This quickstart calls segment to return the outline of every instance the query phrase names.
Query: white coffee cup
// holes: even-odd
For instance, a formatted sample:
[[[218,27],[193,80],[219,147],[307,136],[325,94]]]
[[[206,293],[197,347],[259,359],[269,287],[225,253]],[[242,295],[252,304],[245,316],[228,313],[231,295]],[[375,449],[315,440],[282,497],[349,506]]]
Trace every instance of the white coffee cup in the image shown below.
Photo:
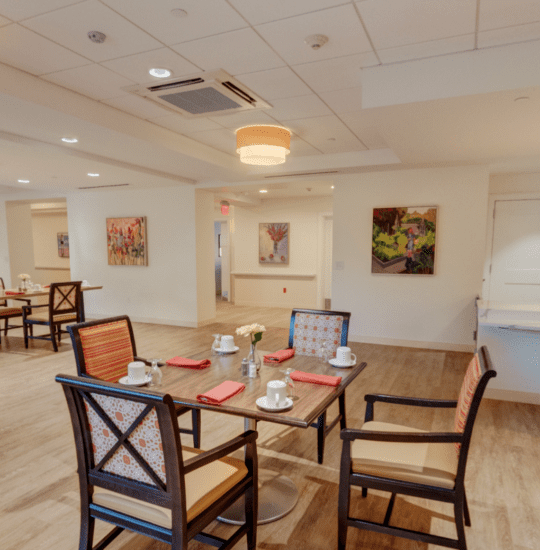
[[[136,361],[128,364],[128,379],[129,383],[140,383],[145,381],[146,377],[146,366],[144,362],[140,361]]]
[[[235,347],[234,339],[233,336],[229,335],[225,335],[221,337],[221,348],[219,348],[223,351],[232,351]]]
[[[283,406],[286,404],[287,392],[287,386],[285,382],[281,380],[274,380],[267,383],[267,406]]]
[[[351,349],[348,347],[338,347],[336,351],[336,359],[337,363],[344,364],[349,364],[354,361],[356,364],[356,355],[351,353]]]

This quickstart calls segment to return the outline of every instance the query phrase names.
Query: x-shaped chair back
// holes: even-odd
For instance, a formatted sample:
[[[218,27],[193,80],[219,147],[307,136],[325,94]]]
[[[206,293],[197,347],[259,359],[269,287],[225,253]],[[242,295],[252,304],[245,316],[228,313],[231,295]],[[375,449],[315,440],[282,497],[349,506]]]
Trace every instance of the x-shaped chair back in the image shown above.
[[[80,282],[66,282],[62,283],[52,283],[50,287],[49,312],[50,319],[54,319],[54,315],[73,313],[71,312],[79,313],[80,299],[81,299]]]

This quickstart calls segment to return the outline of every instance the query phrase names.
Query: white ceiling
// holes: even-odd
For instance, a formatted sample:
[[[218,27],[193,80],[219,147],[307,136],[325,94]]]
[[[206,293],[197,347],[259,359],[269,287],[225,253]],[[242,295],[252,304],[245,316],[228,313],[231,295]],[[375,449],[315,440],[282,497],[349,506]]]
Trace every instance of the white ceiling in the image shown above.
[[[391,165],[395,168],[485,163],[492,172],[540,172],[540,76],[536,65],[540,48],[540,0],[527,0],[121,0],[0,0],[0,192],[17,193],[24,189],[55,193],[92,185],[131,184],[126,188],[171,185],[197,185],[223,195],[255,194],[266,175],[325,170],[364,171]],[[270,104],[271,109],[189,119],[122,89],[126,86],[151,82],[150,67],[167,67],[176,78],[222,68]],[[236,156],[235,128],[252,123],[284,124],[294,132],[287,164],[262,171],[241,165]],[[329,176],[281,179],[268,189],[275,196],[305,195],[331,193]],[[310,34],[328,35],[328,43],[316,51],[303,42]],[[95,44],[86,37],[89,31],[102,31],[107,37],[103,44]],[[78,137],[79,143],[65,146],[60,140],[62,136]],[[170,11],[179,8],[187,11],[187,17],[175,17]],[[88,178],[87,172],[100,172],[100,178]]]

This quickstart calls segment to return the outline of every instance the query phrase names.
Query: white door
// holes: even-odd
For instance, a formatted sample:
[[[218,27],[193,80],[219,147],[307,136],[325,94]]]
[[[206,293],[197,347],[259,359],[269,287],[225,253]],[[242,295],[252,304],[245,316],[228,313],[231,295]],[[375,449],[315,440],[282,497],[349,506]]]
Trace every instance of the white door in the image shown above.
[[[496,200],[495,204],[489,299],[495,301],[526,303],[540,303],[540,199],[524,199],[522,200]]]

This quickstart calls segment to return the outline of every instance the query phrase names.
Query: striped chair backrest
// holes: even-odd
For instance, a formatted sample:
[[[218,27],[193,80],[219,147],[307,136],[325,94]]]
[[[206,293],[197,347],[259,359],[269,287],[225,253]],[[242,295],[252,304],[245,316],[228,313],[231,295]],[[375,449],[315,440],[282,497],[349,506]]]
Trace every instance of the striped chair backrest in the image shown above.
[[[127,365],[134,360],[134,356],[130,333],[127,320],[124,319],[117,321],[79,329],[86,373],[102,380],[114,382],[127,375]]]

